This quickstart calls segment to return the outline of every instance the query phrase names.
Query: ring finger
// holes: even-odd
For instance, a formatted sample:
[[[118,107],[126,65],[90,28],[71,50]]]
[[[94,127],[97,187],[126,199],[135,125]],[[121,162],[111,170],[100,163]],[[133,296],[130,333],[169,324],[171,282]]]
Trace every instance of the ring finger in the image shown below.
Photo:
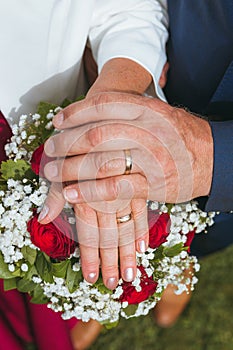
[[[110,289],[114,289],[117,285],[119,279],[118,256],[118,230],[116,220],[115,212],[110,212],[112,211],[107,208],[107,204],[104,212],[101,210],[97,212],[98,221],[100,236],[100,247],[101,267],[102,275],[104,284]]]
[[[81,261],[82,270],[84,278],[90,283],[94,283],[97,281],[99,274],[99,231],[97,217],[95,210],[89,205],[84,203],[85,204],[74,205],[74,210],[76,218],[76,223],[78,239],[80,251]]]
[[[136,260],[135,237],[135,226],[133,214],[132,209],[130,203],[122,210],[117,212],[116,216],[116,220],[118,225],[119,237],[119,245],[120,265],[121,275],[124,280],[128,282],[133,281],[136,276]]]

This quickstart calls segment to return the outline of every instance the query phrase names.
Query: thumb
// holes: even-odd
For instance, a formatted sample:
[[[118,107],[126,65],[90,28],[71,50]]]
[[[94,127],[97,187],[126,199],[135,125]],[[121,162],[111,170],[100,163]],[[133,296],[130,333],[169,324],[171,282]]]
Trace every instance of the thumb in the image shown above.
[[[49,193],[42,209],[39,216],[38,221],[42,224],[46,224],[52,221],[60,214],[63,209],[65,204],[65,200],[63,196],[63,191],[62,193],[63,188],[61,183],[52,183],[50,188]]]

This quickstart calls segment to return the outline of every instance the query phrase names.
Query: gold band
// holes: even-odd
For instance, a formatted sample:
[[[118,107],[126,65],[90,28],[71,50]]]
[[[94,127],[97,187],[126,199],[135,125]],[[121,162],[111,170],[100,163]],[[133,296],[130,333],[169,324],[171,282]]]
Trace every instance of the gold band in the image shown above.
[[[127,175],[131,173],[132,167],[132,160],[131,151],[129,150],[124,150],[125,156],[125,170],[124,175]]]
[[[132,214],[130,213],[121,217],[116,218],[118,224],[125,223],[131,220],[132,216]]]

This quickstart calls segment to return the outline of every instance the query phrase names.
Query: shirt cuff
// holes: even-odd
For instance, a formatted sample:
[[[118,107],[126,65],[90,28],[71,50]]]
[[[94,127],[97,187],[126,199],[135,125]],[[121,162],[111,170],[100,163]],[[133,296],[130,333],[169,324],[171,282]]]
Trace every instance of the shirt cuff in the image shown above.
[[[233,147],[232,143],[233,139],[233,121],[226,121],[222,122],[210,122],[214,143],[214,162],[213,175],[210,195],[207,201],[205,209],[207,211],[216,211],[227,212],[233,210]]]
[[[117,43],[118,39],[112,39],[111,42],[114,42],[114,45],[105,43],[105,48],[107,44],[108,50],[100,49],[98,60],[98,68],[100,72],[104,64],[111,59],[116,58],[126,58],[131,60],[137,63],[147,70],[151,75],[153,79],[154,88],[157,96],[161,99],[166,101],[164,94],[162,90],[159,85],[159,81],[161,74],[163,68],[166,62],[167,58],[166,59],[165,49],[162,49],[159,45],[157,49],[152,45],[138,41],[137,44],[129,48],[129,46],[122,43],[122,40]],[[128,33],[127,43],[132,41],[136,38],[130,38],[132,33]]]

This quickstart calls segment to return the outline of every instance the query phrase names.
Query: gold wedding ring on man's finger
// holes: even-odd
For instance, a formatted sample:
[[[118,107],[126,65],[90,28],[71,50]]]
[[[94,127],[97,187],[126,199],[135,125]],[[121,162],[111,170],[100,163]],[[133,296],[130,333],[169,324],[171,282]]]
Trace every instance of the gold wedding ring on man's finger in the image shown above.
[[[128,150],[124,150],[125,158],[125,170],[124,175],[129,175],[131,173],[132,167],[132,160],[131,151],[127,149]]]
[[[120,224],[125,223],[131,220],[132,216],[132,214],[130,213],[121,217],[117,217],[116,220],[117,220],[117,224]]]

